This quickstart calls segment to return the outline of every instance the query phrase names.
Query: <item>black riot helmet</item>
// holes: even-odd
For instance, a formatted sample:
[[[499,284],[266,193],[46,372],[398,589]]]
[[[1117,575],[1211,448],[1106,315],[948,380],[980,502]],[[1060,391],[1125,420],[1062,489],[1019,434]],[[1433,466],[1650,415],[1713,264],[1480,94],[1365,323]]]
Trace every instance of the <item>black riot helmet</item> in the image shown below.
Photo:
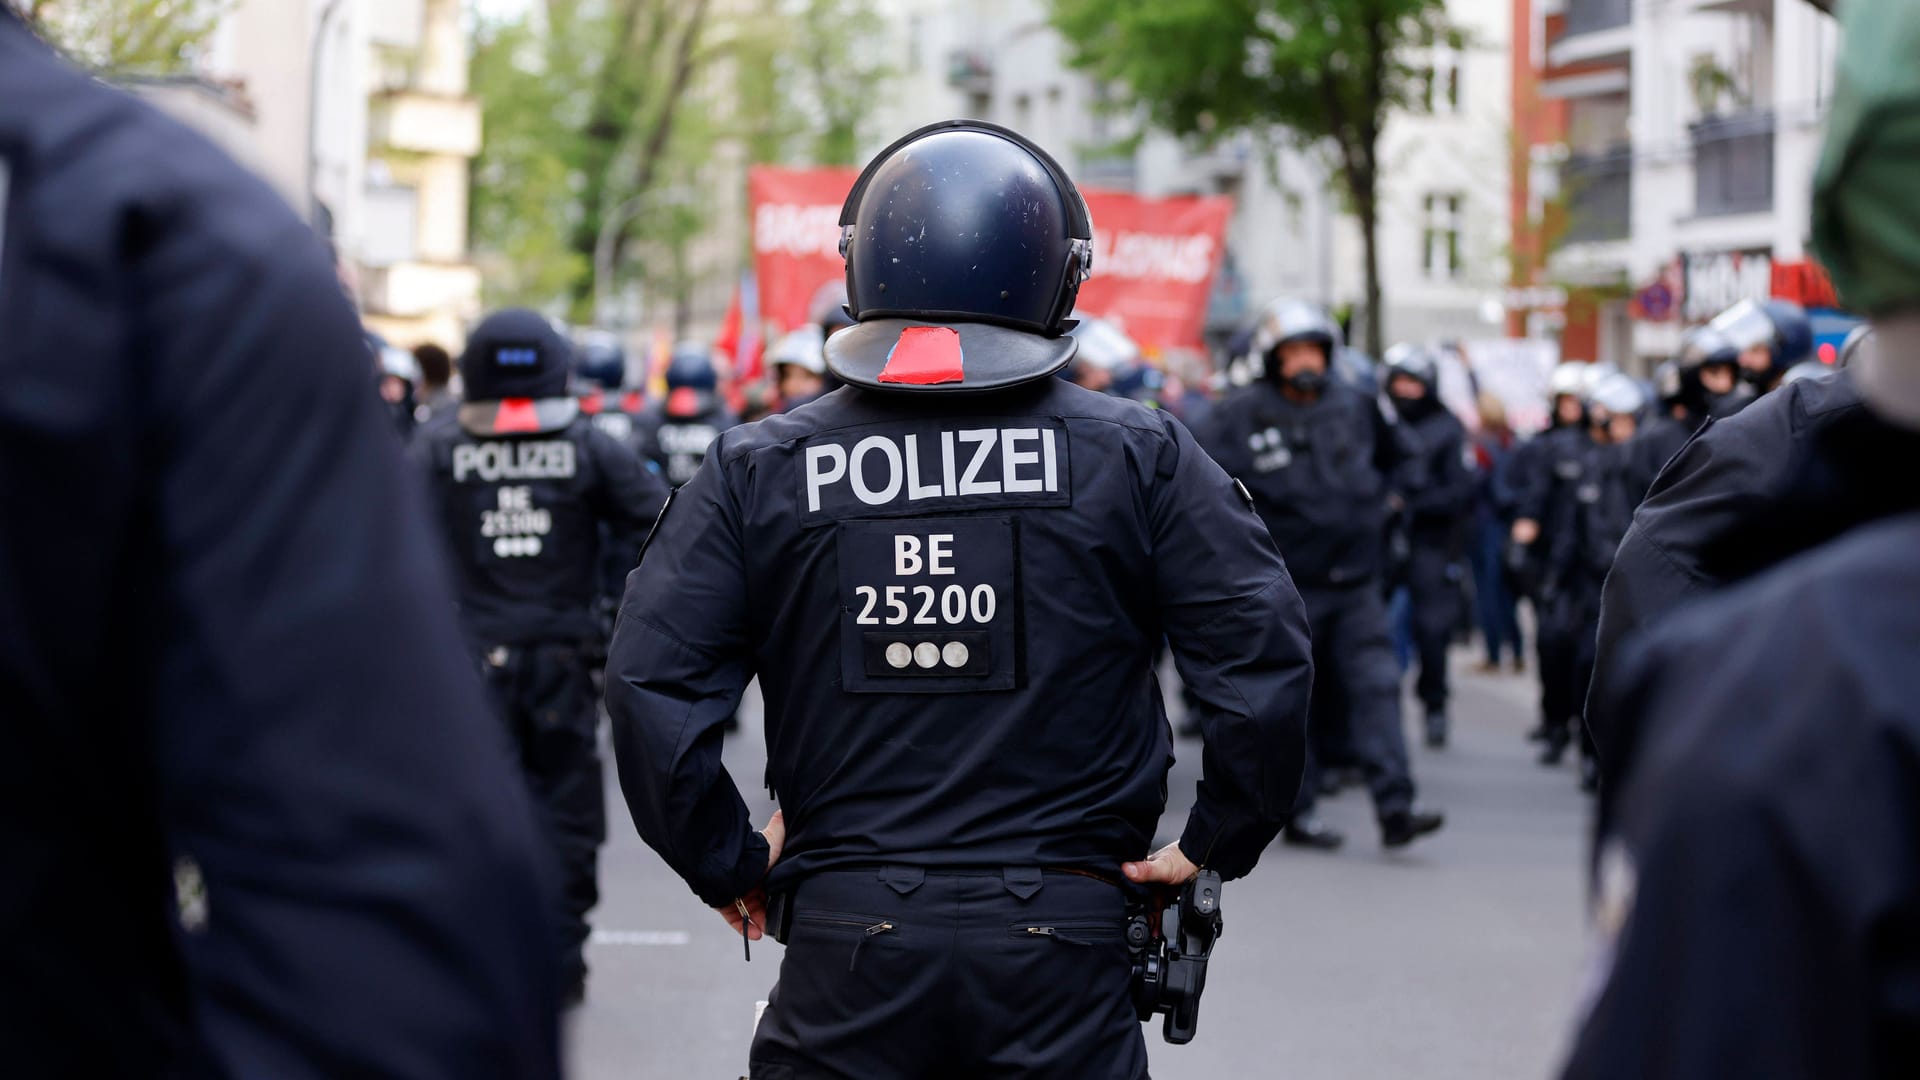
[[[1670,408],[1675,405],[1683,404],[1683,387],[1679,365],[1674,360],[1666,360],[1657,365],[1653,373],[1653,381],[1661,406]]]
[[[549,432],[565,427],[578,413],[578,402],[568,392],[571,369],[571,351],[566,341],[546,318],[527,309],[506,309],[487,316],[472,333],[458,363],[467,397],[457,413],[461,426],[474,435],[493,435]]]
[[[931,124],[902,138],[875,157],[856,182],[843,206],[841,248],[846,267],[848,311],[858,325],[832,335],[825,350],[829,369],[843,380],[872,389],[903,391],[992,390],[1051,375],[1071,359],[1076,341],[1065,333],[1080,285],[1092,271],[1092,229],[1085,203],[1064,170],[1041,148],[1011,130],[979,121],[959,120]]]
[[[673,350],[664,377],[667,393],[664,412],[671,419],[687,419],[705,416],[717,407],[718,375],[708,348],[696,343],[682,343]]]
[[[605,331],[584,331],[577,336],[574,344],[575,374],[583,389],[597,389],[617,392],[624,387],[627,376],[626,354],[617,334]]]
[[[1678,363],[1681,387],[1681,402],[1697,417],[1724,417],[1739,411],[1751,397],[1751,389],[1736,382],[1736,389],[1730,393],[1717,394],[1708,392],[1700,379],[1702,369],[1711,366],[1724,366],[1737,373],[1740,350],[1733,339],[1712,325],[1697,327],[1685,337]]]

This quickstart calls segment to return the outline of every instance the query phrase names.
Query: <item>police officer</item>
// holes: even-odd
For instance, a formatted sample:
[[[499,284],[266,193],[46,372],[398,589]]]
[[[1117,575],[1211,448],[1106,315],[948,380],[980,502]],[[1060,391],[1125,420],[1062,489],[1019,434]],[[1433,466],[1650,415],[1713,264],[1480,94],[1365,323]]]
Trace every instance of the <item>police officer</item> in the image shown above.
[[[1232,482],[1171,417],[1052,378],[1074,350],[1063,330],[1091,256],[1091,227],[1078,192],[1049,156],[1014,132],[972,120],[922,128],[880,153],[853,188],[841,217],[854,326],[829,339],[832,368],[848,385],[806,408],[725,433],[659,524],[630,582],[610,660],[608,697],[623,787],[641,837],[750,940],[770,928],[787,942],[781,973],[751,1050],[753,1076],[1145,1077],[1148,1061],[1130,1000],[1121,881],[1175,885],[1204,865],[1230,878],[1247,873],[1278,830],[1300,780],[1312,663],[1301,606],[1279,555]],[[1164,636],[1204,705],[1204,782],[1180,841],[1148,857],[1172,746],[1151,661]],[[765,694],[769,781],[784,809],[765,832],[755,831],[722,762],[719,727],[756,675]]]
[[[266,186],[182,125],[54,58],[10,5],[0,2],[0,445],[0,853],[0,1072],[19,1077],[181,1076],[558,1077],[557,992],[542,941],[548,887],[527,802],[497,741],[487,738],[480,688],[463,656],[427,521],[371,384],[371,357],[320,243]]]
[[[710,446],[719,434],[739,423],[723,404],[717,391],[718,376],[710,354],[702,345],[684,344],[675,349],[665,374],[666,396],[659,406],[643,415],[634,437],[641,454],[674,489],[688,482],[705,459]]]
[[[1713,320],[1710,326],[1724,335],[1737,352],[1740,377],[1758,396],[1776,388],[1787,370],[1797,364],[1813,358],[1814,340],[1811,323],[1803,309],[1789,301],[1771,300],[1764,302],[1745,300],[1734,305]]]
[[[459,362],[467,399],[458,409],[458,424],[425,432],[415,448],[427,471],[434,505],[451,555],[468,635],[502,719],[514,741],[562,868],[565,896],[555,921],[563,992],[574,1002],[584,995],[586,916],[597,900],[596,858],[605,831],[595,703],[587,661],[598,629],[593,617],[602,542],[637,553],[646,528],[661,508],[667,492],[630,451],[593,427],[569,392],[570,349],[546,319],[531,311],[511,309],[489,315],[474,331]]]
[[[1627,452],[1630,467],[1642,480],[1642,492],[1650,488],[1662,468],[1685,444],[1696,428],[1693,411],[1687,405],[1678,360],[1668,360],[1656,366],[1653,379],[1657,407],[1647,409]]]
[[[1920,518],[1910,514],[1861,527],[1674,615],[1636,644],[1595,696],[1609,714],[1645,716],[1646,734],[1600,855],[1595,909],[1602,942],[1601,984],[1575,1042],[1565,1080],[1841,1077],[1889,1079],[1920,1075],[1920,1043],[1911,988],[1920,984],[1920,875],[1913,833],[1920,778],[1920,667],[1910,662],[1911,643],[1920,637]]]
[[[641,394],[629,390],[627,353],[616,334],[602,330],[587,330],[577,335],[573,349],[576,389],[582,413],[588,416],[594,427],[622,445],[636,446],[636,422],[642,407]]]
[[[1461,616],[1464,545],[1475,493],[1475,476],[1469,464],[1464,425],[1438,399],[1438,361],[1430,349],[1405,345],[1387,351],[1387,393],[1399,417],[1412,436],[1419,452],[1406,463],[1403,487],[1409,547],[1407,581],[1412,607],[1412,620],[1420,667],[1416,690],[1425,708],[1425,735],[1428,746],[1444,747],[1448,734],[1447,648]]]
[[[452,389],[453,360],[446,350],[437,344],[423,343],[412,350],[420,375],[420,381],[415,390],[415,419],[418,425],[424,426],[439,417],[452,415],[457,408],[458,398]]]
[[[1380,587],[1389,477],[1413,452],[1405,431],[1375,400],[1328,376],[1338,330],[1326,313],[1309,304],[1284,299],[1269,307],[1252,347],[1264,364],[1264,377],[1230,395],[1214,411],[1201,438],[1216,462],[1246,485],[1300,587],[1312,629],[1314,660],[1321,677],[1316,722],[1331,690],[1346,719],[1352,748],[1370,787],[1384,845],[1395,848],[1442,827],[1441,814],[1416,808],[1400,708],[1399,682]],[[1288,831],[1291,843],[1322,848],[1338,847],[1343,838],[1312,813],[1318,784],[1309,782],[1303,789]]]
[[[1598,769],[1592,743],[1580,715],[1584,710],[1584,689],[1591,678],[1602,587],[1620,542],[1646,487],[1631,451],[1638,425],[1646,407],[1646,394],[1638,382],[1618,372],[1603,376],[1588,395],[1589,434],[1595,446],[1571,491],[1572,505],[1565,527],[1548,535],[1545,620],[1566,637],[1573,689],[1571,725],[1576,728],[1580,747],[1581,786],[1591,792],[1598,784]],[[1564,750],[1564,743],[1550,738],[1548,750]]]
[[[1520,499],[1512,536],[1536,616],[1536,649],[1541,686],[1541,719],[1534,736],[1545,744],[1540,759],[1543,765],[1558,765],[1567,749],[1585,688],[1575,683],[1575,657],[1578,614],[1552,572],[1554,546],[1568,542],[1572,532],[1578,492],[1593,467],[1596,445],[1588,426],[1585,401],[1593,366],[1583,362],[1562,362],[1549,377],[1554,423],[1517,452],[1516,473]]]
[[[388,412],[393,427],[403,440],[410,436],[416,424],[414,387],[419,377],[417,363],[411,353],[392,345],[381,335],[368,331],[365,336],[367,347],[373,358],[377,382],[377,391]]]

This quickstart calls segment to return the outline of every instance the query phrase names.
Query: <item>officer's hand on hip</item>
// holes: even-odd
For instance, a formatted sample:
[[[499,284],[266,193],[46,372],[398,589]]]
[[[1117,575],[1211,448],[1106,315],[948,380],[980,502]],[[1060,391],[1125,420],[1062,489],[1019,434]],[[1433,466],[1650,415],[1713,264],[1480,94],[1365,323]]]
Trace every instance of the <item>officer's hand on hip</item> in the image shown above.
[[[1149,856],[1147,860],[1124,863],[1122,869],[1129,881],[1146,884],[1182,885],[1198,873],[1199,868],[1186,857],[1176,841]]]
[[[716,907],[734,931],[743,932],[743,919],[748,923],[744,931],[749,940],[759,940],[764,936],[766,897],[763,889],[755,889],[752,893],[737,900],[732,904]],[[762,832],[769,845],[768,867],[769,871],[778,860],[783,848],[786,831],[784,824],[783,811],[776,811]]]

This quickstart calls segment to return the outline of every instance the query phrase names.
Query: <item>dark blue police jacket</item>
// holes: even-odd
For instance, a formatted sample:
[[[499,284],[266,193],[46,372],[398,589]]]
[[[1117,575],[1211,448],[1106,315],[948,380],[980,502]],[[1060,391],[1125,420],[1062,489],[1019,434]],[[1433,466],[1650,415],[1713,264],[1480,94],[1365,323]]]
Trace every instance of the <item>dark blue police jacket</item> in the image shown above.
[[[1890,1078],[1920,1076],[1920,846],[1915,845],[1920,769],[1920,666],[1912,662],[1920,634],[1920,516],[1908,515],[1867,525],[1675,614],[1629,644],[1596,697],[1608,713],[1644,717],[1645,739],[1604,850],[1598,906],[1609,976],[1575,1045],[1565,1080],[1676,1080],[1709,1076],[1762,1080],[1808,1077]]]
[[[1248,872],[1285,819],[1301,777],[1311,662],[1303,609],[1281,558],[1242,494],[1171,416],[1049,378],[993,394],[887,394],[846,387],[800,409],[725,433],[664,515],[628,587],[606,670],[621,781],[638,831],[709,905],[723,904],[760,884],[768,852],[720,759],[721,729],[753,675],[765,690],[768,776],[790,828],[785,854],[767,882],[776,890],[822,868],[889,861],[932,867],[1053,866],[1116,875],[1120,862],[1145,856],[1164,803],[1172,745],[1152,661],[1168,640],[1205,732],[1204,778],[1180,843],[1187,856],[1230,877]]]
[[[307,229],[267,189],[186,129],[61,64],[0,4],[0,507],[0,1011],[0,1074],[24,1077],[544,1077],[557,1075],[555,984],[535,823],[463,651],[419,497],[369,380],[369,356],[325,256]]]

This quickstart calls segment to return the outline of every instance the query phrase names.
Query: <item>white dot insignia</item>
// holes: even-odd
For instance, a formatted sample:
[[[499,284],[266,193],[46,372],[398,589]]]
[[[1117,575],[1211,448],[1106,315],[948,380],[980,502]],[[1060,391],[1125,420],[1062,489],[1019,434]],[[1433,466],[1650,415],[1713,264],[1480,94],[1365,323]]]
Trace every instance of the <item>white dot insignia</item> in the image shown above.
[[[886,661],[895,669],[905,669],[913,660],[913,650],[903,642],[895,642],[888,645],[885,652]]]
[[[940,663],[940,648],[930,642],[922,642],[914,648],[914,660],[922,669],[932,669]]]
[[[957,641],[947,643],[942,651],[943,660],[947,666],[956,669],[965,667],[969,659],[969,651],[966,645]]]

